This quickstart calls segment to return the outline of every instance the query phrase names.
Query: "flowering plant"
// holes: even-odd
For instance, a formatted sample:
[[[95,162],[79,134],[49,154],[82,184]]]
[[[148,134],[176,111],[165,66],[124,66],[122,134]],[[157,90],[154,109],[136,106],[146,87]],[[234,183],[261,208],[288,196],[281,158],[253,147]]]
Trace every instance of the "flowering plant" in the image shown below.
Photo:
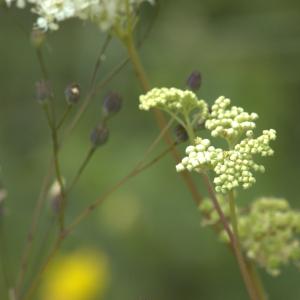
[[[45,274],[50,274],[49,284],[41,285],[47,287],[47,299],[55,297],[59,300],[84,299],[84,295],[95,295],[97,279],[106,273],[106,259],[100,262],[93,256],[91,260],[79,254],[82,264],[71,260],[70,268],[62,268],[60,274],[51,275],[51,263],[65,241],[81,222],[85,219],[113,193],[128,181],[158,162],[168,154],[172,154],[175,160],[171,169],[176,170],[183,180],[202,215],[204,225],[213,227],[220,239],[228,245],[235,257],[250,300],[267,300],[267,294],[260,279],[257,267],[265,269],[272,277],[280,274],[282,267],[291,263],[298,267],[300,262],[300,212],[291,208],[287,200],[273,197],[260,197],[244,207],[239,201],[239,193],[241,189],[247,190],[256,184],[256,172],[265,173],[265,168],[261,159],[274,155],[273,144],[278,135],[274,129],[263,130],[260,134],[256,134],[258,114],[245,112],[244,108],[231,105],[231,100],[222,96],[216,99],[212,105],[198,96],[198,91],[201,85],[202,75],[195,70],[188,79],[186,89],[162,87],[151,88],[139,56],[135,34],[140,18],[140,10],[144,2],[155,6],[156,2],[152,0],[6,0],[6,5],[30,10],[37,17],[33,25],[31,38],[43,76],[36,84],[36,97],[47,122],[52,143],[51,162],[35,208],[32,222],[21,258],[20,268],[13,283],[6,286],[6,294],[13,300],[27,300],[34,299],[41,280]],[[65,178],[59,154],[64,150],[64,142],[75,128],[96,92],[108,83],[129,61],[131,63],[143,91],[139,98],[138,106],[142,113],[152,111],[160,128],[160,134],[150,145],[141,159],[123,178],[107,189],[105,193],[93,201],[68,223],[69,209],[72,205],[71,193],[85,171],[96,152],[110,141],[110,125],[121,111],[124,103],[120,93],[112,90],[104,98],[101,112],[90,134],[90,142],[87,151],[72,178]],[[83,95],[81,85],[76,82],[69,83],[62,94],[65,99],[65,109],[59,116],[55,102],[55,97],[43,54],[48,35],[60,29],[64,22],[72,18],[91,22],[107,35],[95,65],[87,93]],[[50,201],[55,223],[58,229],[49,253],[39,267],[33,278],[29,278],[29,285],[24,284],[28,274],[28,264],[37,233],[38,223],[46,200]],[[126,49],[128,57],[102,81],[97,84],[97,75],[112,37],[118,39]],[[6,218],[6,189],[0,185],[0,218]],[[163,139],[167,145],[166,149],[152,159],[148,157]],[[76,278],[82,285],[83,296],[72,289],[72,281],[68,278]],[[201,177],[205,187],[200,192],[208,195],[202,199],[193,176]],[[181,154],[178,145],[185,144],[185,152]],[[175,138],[169,131],[174,126]],[[90,276],[92,284],[84,280]],[[85,271],[88,276],[81,276]]]

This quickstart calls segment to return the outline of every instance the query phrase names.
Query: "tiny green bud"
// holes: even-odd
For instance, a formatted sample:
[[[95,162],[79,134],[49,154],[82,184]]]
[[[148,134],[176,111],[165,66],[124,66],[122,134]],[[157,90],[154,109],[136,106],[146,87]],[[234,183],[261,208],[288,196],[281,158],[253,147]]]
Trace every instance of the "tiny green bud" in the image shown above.
[[[103,124],[99,124],[92,132],[90,138],[91,141],[95,148],[101,146],[106,143],[109,137],[109,129]]]
[[[68,85],[65,90],[65,96],[66,100],[69,105],[77,104],[79,102],[80,96],[80,86],[76,83],[72,83]]]

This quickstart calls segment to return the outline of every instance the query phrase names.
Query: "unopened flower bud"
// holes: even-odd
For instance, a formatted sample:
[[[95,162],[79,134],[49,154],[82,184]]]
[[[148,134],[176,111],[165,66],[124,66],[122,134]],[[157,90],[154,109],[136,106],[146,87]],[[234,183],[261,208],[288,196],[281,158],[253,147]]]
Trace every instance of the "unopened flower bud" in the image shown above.
[[[43,43],[45,40],[45,32],[39,29],[36,28],[32,30],[31,35],[31,41],[33,46],[37,48],[41,47]]]
[[[75,83],[72,83],[68,85],[65,90],[65,94],[66,100],[69,105],[77,104],[79,102],[80,96],[80,87],[79,85]]]
[[[90,139],[92,143],[95,147],[98,147],[106,143],[108,139],[109,135],[109,130],[104,124],[100,124],[93,130],[91,134]]]
[[[188,135],[186,130],[182,125],[178,124],[174,129],[174,133],[176,138],[176,142],[180,143],[184,142],[188,140]]]
[[[104,99],[103,106],[103,110],[106,116],[115,114],[120,111],[120,110],[122,106],[122,100],[121,96],[117,93],[113,92],[110,92]]]
[[[200,88],[202,80],[201,73],[197,71],[193,71],[189,77],[188,78],[186,83],[189,89],[193,91],[197,91]]]
[[[37,82],[36,83],[36,97],[37,101],[41,104],[43,104],[49,100],[51,98],[52,94],[52,93],[49,81],[41,80]]]
[[[49,191],[48,195],[51,209],[55,215],[56,214],[60,212],[60,211],[63,198],[62,197],[60,186],[57,180],[52,184],[52,185],[49,190]]]

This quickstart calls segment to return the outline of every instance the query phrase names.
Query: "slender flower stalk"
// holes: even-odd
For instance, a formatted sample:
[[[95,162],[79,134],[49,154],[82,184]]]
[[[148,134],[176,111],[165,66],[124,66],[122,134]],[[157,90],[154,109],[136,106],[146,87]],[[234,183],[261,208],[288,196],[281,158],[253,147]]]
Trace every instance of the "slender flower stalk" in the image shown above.
[[[232,245],[246,288],[249,295],[250,299],[255,300],[263,300],[263,298],[259,298],[260,296],[257,291],[258,289],[255,285],[256,283],[253,279],[247,267],[245,259],[238,244],[238,240],[232,232],[221,209],[219,205],[213,189],[207,176],[208,175],[203,175],[205,184],[208,190],[210,195],[213,199],[214,205],[219,215],[223,225],[228,235]],[[135,47],[132,35],[128,34],[123,40],[123,42],[126,47],[137,77],[139,80],[144,91],[147,92],[150,87],[144,70]],[[201,202],[201,196],[199,200],[199,198],[197,190],[191,178],[189,177],[185,177],[185,181],[188,185],[194,197],[195,202],[198,204]],[[186,129],[192,144],[194,143],[194,135],[192,125],[187,115],[185,118],[187,124]],[[162,114],[158,110],[154,108],[154,112],[159,125],[164,122],[164,118]],[[178,158],[179,154],[175,152],[175,157]]]
[[[64,241],[69,234],[84,220],[100,205],[113,193],[121,187],[131,179],[135,177],[155,164],[167,155],[177,144],[175,143],[170,147],[169,147],[163,151],[156,157],[148,162],[141,165],[140,160],[138,163],[127,175],[117,182],[100,197],[97,199],[84,210],[82,212],[73,222],[64,229],[64,232],[61,232],[54,243],[52,249],[42,265],[40,269],[37,273],[25,295],[22,299],[25,300],[31,300],[38,286],[40,280],[52,260],[55,256]]]
[[[137,77],[139,81],[144,92],[146,92],[150,89],[150,85],[147,78],[145,71],[142,65],[131,33],[130,33],[123,39],[123,43],[126,48],[133,67]],[[186,185],[190,191],[192,195],[194,201],[197,205],[202,201],[202,197],[197,188],[191,176],[186,172],[182,172],[181,175]],[[166,126],[166,121],[164,116],[160,110],[154,109],[154,115],[157,123],[160,129],[165,128]],[[173,149],[171,153],[173,157],[176,162],[180,161],[180,155],[176,149]],[[165,141],[170,147],[173,143],[170,133],[168,132],[165,136]]]
[[[56,176],[57,182],[59,183],[61,198],[61,205],[59,215],[59,223],[60,231],[63,232],[64,230],[64,219],[66,204],[66,198],[65,189],[62,176],[61,171],[58,154],[59,154],[59,144],[58,140],[57,131],[55,127],[55,123],[51,120],[51,115],[50,115],[48,103],[46,103],[43,107],[46,115],[48,123],[51,133],[52,142],[53,146],[53,152],[54,168]]]

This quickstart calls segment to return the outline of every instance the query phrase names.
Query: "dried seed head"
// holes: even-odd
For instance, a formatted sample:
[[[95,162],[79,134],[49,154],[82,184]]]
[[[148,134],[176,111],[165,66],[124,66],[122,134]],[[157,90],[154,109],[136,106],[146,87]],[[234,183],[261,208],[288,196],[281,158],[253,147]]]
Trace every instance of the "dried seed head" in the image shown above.
[[[91,141],[95,148],[101,146],[107,142],[109,135],[109,129],[103,124],[99,124],[92,132],[90,138]]]
[[[51,96],[52,98],[52,93],[49,81],[41,80],[36,82],[36,97],[37,101],[41,104],[43,104],[50,100]]]
[[[117,93],[113,92],[111,92],[104,98],[103,107],[103,111],[106,116],[113,115],[120,111],[120,110],[122,106],[122,100],[121,96]]]
[[[176,138],[176,142],[179,143],[180,143],[184,142],[188,140],[188,136],[187,132],[183,126],[179,124],[174,128],[174,133]]]
[[[202,78],[201,73],[197,71],[193,71],[188,78],[186,83],[189,89],[193,91],[197,91],[200,87],[202,82]]]
[[[72,83],[68,85],[65,90],[65,96],[66,100],[69,105],[77,104],[79,102],[80,96],[80,86],[76,83]]]

